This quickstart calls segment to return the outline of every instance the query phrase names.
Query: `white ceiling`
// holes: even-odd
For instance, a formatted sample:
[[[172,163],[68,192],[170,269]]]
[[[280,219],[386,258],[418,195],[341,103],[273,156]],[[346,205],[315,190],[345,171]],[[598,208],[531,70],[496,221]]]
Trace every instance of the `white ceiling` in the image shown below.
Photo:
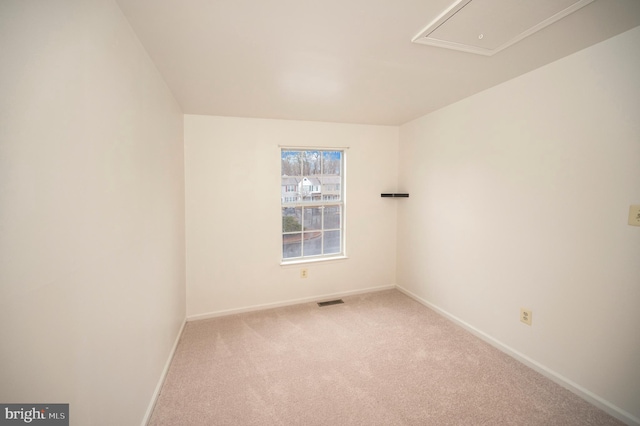
[[[213,115],[392,125],[399,125],[632,28],[640,24],[640,0],[597,0],[572,14],[490,57],[412,43],[410,39],[451,5],[451,0],[116,0],[180,104],[184,113]],[[501,16],[502,21],[508,22],[508,16]]]

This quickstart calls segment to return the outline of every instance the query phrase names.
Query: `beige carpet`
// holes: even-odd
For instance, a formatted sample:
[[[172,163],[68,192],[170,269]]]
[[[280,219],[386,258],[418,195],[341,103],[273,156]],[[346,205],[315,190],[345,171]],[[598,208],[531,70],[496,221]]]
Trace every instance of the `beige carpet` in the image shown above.
[[[395,290],[342,298],[346,303],[321,308],[312,303],[187,323],[149,425],[581,425],[618,425],[622,423],[489,345],[432,311]]]

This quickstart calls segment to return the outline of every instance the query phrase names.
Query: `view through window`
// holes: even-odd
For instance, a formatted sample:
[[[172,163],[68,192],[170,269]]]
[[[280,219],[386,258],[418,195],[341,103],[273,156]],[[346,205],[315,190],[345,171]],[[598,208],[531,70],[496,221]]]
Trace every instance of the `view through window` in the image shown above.
[[[343,180],[344,152],[340,150],[317,150],[283,149],[281,153],[281,196],[282,216],[283,260],[296,260],[310,258],[332,257],[343,254],[344,242],[344,184]]]

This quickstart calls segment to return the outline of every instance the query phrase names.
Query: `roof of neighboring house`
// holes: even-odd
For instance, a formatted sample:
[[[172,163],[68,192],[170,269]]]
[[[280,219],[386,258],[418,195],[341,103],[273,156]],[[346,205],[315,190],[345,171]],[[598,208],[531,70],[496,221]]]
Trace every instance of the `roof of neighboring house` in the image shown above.
[[[282,176],[281,185],[297,185],[299,181],[299,179],[295,177],[286,176]]]
[[[313,185],[316,186],[320,186],[321,184],[321,182],[319,178],[315,177],[306,177],[303,179],[309,182]]]
[[[341,176],[337,175],[326,175],[321,177],[324,184],[337,184],[341,182]]]
[[[322,184],[337,184],[341,182],[341,176],[337,175],[320,175],[308,177],[306,176],[302,177],[296,177],[284,175],[281,178],[281,186],[292,185],[298,185],[301,180],[306,180],[316,187]]]

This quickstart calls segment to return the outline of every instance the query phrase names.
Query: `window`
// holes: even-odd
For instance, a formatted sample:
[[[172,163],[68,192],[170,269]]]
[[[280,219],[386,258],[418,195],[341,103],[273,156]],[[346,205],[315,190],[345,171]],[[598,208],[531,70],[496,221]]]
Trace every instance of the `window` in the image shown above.
[[[281,200],[282,222],[282,261],[318,259],[340,256],[344,254],[344,150],[317,150],[283,149],[281,153]]]

